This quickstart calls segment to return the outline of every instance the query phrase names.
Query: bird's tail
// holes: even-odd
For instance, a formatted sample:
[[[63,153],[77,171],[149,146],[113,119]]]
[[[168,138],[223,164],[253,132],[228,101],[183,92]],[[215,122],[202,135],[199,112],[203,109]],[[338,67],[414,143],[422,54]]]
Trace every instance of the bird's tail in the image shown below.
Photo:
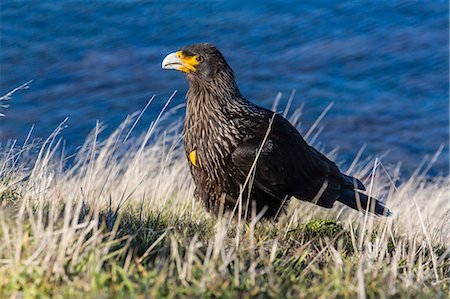
[[[367,207],[369,203],[369,199],[367,195],[351,189],[343,188],[341,191],[340,196],[337,200],[342,203],[352,208],[363,212],[367,210]],[[391,214],[390,210],[381,202],[375,198],[371,198],[370,201],[369,212],[370,212],[376,215],[383,216],[390,216]]]

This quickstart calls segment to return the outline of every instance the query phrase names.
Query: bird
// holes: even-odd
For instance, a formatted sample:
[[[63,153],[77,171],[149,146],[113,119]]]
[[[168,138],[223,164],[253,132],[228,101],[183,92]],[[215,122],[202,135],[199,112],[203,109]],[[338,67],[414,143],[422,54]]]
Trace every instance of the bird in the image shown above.
[[[257,105],[245,98],[240,91],[235,81],[234,72],[217,47],[210,43],[198,43],[183,47],[177,51],[169,54],[162,61],[162,69],[176,70],[185,73],[189,86],[186,96],[186,112],[183,129],[183,143],[190,170],[195,186],[194,197],[199,198],[210,213],[218,213],[225,210],[236,212],[236,207],[241,203],[241,212],[245,210],[247,217],[251,207],[253,215],[257,214],[264,218],[277,218],[292,198],[306,201],[325,208],[332,208],[337,200],[353,209],[361,211],[369,210],[372,214],[388,216],[392,213],[382,202],[365,194],[365,187],[359,179],[343,174],[336,164],[306,142],[298,130],[281,115]]]

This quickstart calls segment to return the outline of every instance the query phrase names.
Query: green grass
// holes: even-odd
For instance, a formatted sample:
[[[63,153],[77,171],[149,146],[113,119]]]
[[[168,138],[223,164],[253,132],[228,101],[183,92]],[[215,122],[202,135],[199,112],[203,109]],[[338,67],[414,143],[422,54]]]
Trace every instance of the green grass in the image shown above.
[[[240,245],[236,246],[236,230],[231,229],[222,236],[220,221],[207,218],[196,221],[187,215],[180,217],[166,213],[150,213],[143,222],[132,209],[123,211],[116,221],[117,231],[113,240],[109,240],[109,235],[114,228],[108,228],[106,213],[102,213],[99,229],[98,244],[83,253],[74,264],[72,259],[74,253],[69,251],[63,262],[61,272],[45,267],[40,263],[25,265],[23,260],[35,252],[33,230],[30,225],[24,225],[20,263],[13,268],[3,266],[0,275],[1,298],[21,295],[26,298],[65,298],[69,296],[98,298],[99,294],[103,297],[147,297],[158,298],[197,297],[201,298],[272,297],[345,297],[352,298],[358,295],[362,283],[366,296],[376,298],[388,296],[409,298],[415,296],[426,298],[445,297],[448,292],[448,280],[437,282],[432,274],[432,265],[427,247],[423,245],[410,249],[406,246],[410,240],[398,238],[396,248],[383,243],[385,252],[372,257],[365,250],[361,252],[353,246],[351,232],[342,224],[334,220],[313,220],[297,225],[284,234],[280,233],[280,224],[266,221],[255,224],[245,224],[239,229]],[[445,258],[436,269],[441,280],[448,276],[449,261]],[[377,235],[382,229],[382,223],[373,232],[374,242],[381,237]],[[439,259],[443,253],[438,246],[432,248]],[[57,213],[63,217],[64,208]],[[105,248],[104,254],[97,254]],[[382,272],[374,272],[374,267]],[[61,241],[60,237],[52,241]],[[411,283],[419,279],[420,283]]]
[[[154,137],[156,123],[141,138],[124,140],[134,119],[128,119],[117,131],[102,142],[97,141],[99,128],[88,138],[71,167],[63,167],[57,132],[40,145],[4,149],[0,159],[0,298],[181,298],[185,297],[204,298],[387,298],[449,298],[449,220],[448,191],[450,186],[448,177],[429,179],[421,169],[410,178],[399,184],[398,167],[388,171],[378,160],[354,162],[348,172],[364,180],[373,196],[386,199],[395,216],[388,219],[369,216],[349,210],[338,204],[330,210],[293,200],[285,213],[276,221],[261,220],[257,217],[248,222],[226,215],[209,215],[193,196],[193,188],[176,128]]]

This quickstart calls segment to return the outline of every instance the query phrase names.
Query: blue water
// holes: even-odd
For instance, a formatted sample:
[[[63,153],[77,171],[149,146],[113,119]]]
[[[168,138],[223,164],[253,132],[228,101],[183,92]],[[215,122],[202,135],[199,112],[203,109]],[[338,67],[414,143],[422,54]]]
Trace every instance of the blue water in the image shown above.
[[[293,106],[305,105],[301,120],[305,128],[311,125],[329,103],[334,101],[334,106],[322,122],[325,128],[319,138],[329,150],[339,145],[339,159],[350,160],[365,143],[365,155],[378,155],[390,151],[383,159],[385,164],[402,161],[406,173],[415,168],[425,155],[433,155],[441,144],[447,145],[431,174],[448,173],[449,110],[448,105],[448,1],[304,1],[300,4],[289,1],[261,4],[238,1],[215,2],[197,1],[178,2],[114,1],[2,1],[0,9],[1,17],[0,90],[2,94],[29,80],[34,80],[29,90],[18,92],[12,101],[6,118],[0,119],[0,141],[11,139],[23,140],[34,123],[33,137],[47,136],[65,117],[69,117],[68,127],[62,133],[69,147],[79,146],[98,119],[108,126],[106,133],[113,129],[129,114],[141,109],[153,93],[158,96],[136,130],[145,130],[174,89],[180,90],[171,106],[183,103],[187,85],[181,73],[161,70],[161,60],[166,54],[190,43],[208,41],[216,44],[234,69],[241,90],[250,100],[269,108],[279,91],[284,94],[281,109],[294,88],[297,92]],[[181,108],[173,118],[181,118],[185,112]]]

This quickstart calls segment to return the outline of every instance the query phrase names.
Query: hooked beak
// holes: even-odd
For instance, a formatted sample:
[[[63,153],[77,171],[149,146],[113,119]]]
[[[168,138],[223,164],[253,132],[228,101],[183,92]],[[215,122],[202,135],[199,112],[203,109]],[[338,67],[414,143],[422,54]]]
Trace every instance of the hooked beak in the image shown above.
[[[165,69],[172,69],[188,73],[192,71],[196,71],[196,67],[198,64],[197,57],[195,56],[186,56],[181,52],[183,51],[179,51],[177,52],[168,54],[164,59],[162,63],[162,68]]]

